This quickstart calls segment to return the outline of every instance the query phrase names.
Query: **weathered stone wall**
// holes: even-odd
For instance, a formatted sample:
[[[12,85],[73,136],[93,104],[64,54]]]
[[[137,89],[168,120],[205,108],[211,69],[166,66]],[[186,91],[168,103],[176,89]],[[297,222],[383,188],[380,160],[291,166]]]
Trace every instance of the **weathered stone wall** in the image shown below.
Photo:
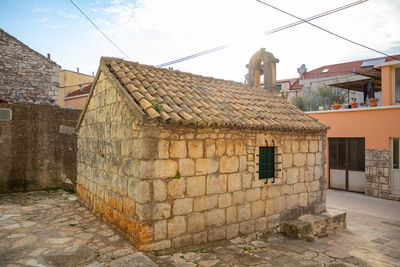
[[[12,36],[0,29],[0,99],[9,103],[24,103],[41,104],[56,105],[58,100],[59,69],[58,65],[22,43]]]
[[[395,196],[391,196],[392,184],[390,173],[390,158],[391,150],[366,149],[365,156],[365,172],[366,176],[365,193],[368,196],[370,196],[388,199],[395,199]]]
[[[325,157],[323,152],[325,147],[325,135],[282,133],[264,133],[259,131],[156,125],[136,120],[116,90],[101,74],[79,130],[78,145],[78,194],[80,199],[122,232],[126,233],[130,240],[142,250],[160,250],[226,239],[257,232],[278,231],[281,221],[294,218],[306,213],[325,211]],[[276,167],[283,170],[276,173],[276,182],[265,184],[265,180],[259,180],[257,172],[258,147],[264,145],[267,139],[270,145],[273,139],[278,146],[279,160],[283,162]]]
[[[12,109],[12,119],[8,121],[0,120],[0,193],[20,191],[26,191],[43,189],[51,187],[65,187],[73,185],[65,184],[68,179],[73,183],[76,182],[76,134],[66,134],[60,133],[60,125],[75,127],[80,113],[80,111],[63,109],[56,107],[38,105],[16,104],[0,104],[0,108]]]

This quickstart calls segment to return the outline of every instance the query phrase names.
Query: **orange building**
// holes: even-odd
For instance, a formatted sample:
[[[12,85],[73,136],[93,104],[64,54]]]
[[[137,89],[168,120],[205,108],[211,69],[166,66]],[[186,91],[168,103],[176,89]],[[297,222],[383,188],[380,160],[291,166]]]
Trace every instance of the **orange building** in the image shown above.
[[[381,84],[380,105],[376,107],[366,107],[308,112],[308,114],[330,127],[327,134],[328,141],[326,150],[327,160],[327,176],[329,188],[360,192],[376,197],[400,200],[400,150],[399,146],[400,134],[400,60],[393,60],[375,64],[373,70],[375,79],[377,74]],[[342,88],[348,87],[354,90],[355,84],[341,84]]]
[[[92,83],[94,77],[92,76],[81,73],[79,73],[79,69],[77,69],[77,73],[73,71],[64,69],[59,71],[59,79],[60,83],[58,99],[58,103],[60,107],[64,108],[68,108],[68,107],[64,101],[64,98],[69,94],[80,89],[82,89],[82,86],[86,86]]]
[[[83,110],[89,95],[92,86],[91,84],[86,86],[81,89],[76,90],[66,95],[64,98],[65,107],[71,109],[78,109]]]

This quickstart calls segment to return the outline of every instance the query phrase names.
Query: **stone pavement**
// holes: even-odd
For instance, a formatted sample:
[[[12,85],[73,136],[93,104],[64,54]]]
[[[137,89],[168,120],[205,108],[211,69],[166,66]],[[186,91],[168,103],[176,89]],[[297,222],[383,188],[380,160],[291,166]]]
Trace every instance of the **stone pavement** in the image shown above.
[[[76,200],[76,196],[60,190],[47,192],[43,191],[24,193],[18,193],[7,195],[0,195],[0,267],[6,266],[10,267],[17,266],[85,266],[89,264],[93,267],[105,266],[157,266],[141,253],[135,252],[134,248],[107,225],[90,212]],[[136,262],[138,265],[127,265],[126,262]]]
[[[384,202],[386,214],[352,205],[346,206],[348,214],[348,229],[328,237],[312,242],[297,240],[278,235],[269,238],[263,237],[245,239],[238,238],[217,246],[183,250],[172,254],[149,253],[145,254],[138,252],[125,240],[78,202],[75,196],[61,191],[20,193],[8,195],[0,195],[0,266],[88,266],[92,267],[109,266],[200,266],[400,266],[400,221],[390,214],[400,212],[397,205],[392,202]],[[358,201],[374,208],[375,199],[356,194],[328,191],[328,206],[340,207],[344,204],[339,201],[335,202],[335,198],[362,198]]]

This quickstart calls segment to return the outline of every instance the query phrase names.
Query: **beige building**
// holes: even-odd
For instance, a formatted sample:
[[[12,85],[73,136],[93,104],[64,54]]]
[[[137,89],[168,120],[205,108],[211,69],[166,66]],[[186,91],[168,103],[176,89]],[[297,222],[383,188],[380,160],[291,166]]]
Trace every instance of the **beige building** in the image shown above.
[[[59,71],[59,81],[60,85],[59,92],[59,99],[58,97],[59,106],[63,108],[68,108],[66,107],[64,98],[70,93],[77,90],[81,89],[86,86],[93,82],[94,77],[89,75],[84,74],[77,72],[63,69]]]
[[[303,214],[319,213],[325,210],[325,148],[327,127],[287,103],[279,97],[273,96],[266,90],[231,81],[222,80],[166,69],[161,69],[113,58],[102,58],[89,98],[78,124],[78,161],[77,190],[79,200],[121,232],[142,251],[161,250],[227,239],[256,232],[272,233],[279,230],[283,221],[296,218]]]

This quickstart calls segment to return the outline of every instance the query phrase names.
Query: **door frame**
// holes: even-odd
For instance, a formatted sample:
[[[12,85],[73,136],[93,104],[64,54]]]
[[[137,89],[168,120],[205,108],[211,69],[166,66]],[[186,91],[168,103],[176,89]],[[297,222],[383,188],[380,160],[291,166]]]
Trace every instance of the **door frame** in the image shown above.
[[[393,164],[394,156],[394,140],[397,139],[399,140],[399,154],[400,152],[400,137],[391,137],[390,140],[390,152],[391,150],[390,157],[390,177],[391,175],[390,182],[390,194],[394,195],[395,196],[400,196],[400,193],[395,193],[394,190],[394,178],[395,180]],[[400,159],[399,160],[400,162]],[[400,172],[400,169],[399,170]]]
[[[343,191],[358,193],[365,193],[365,191],[363,192],[351,190],[349,190],[349,143],[349,139],[364,139],[364,162],[365,160],[365,137],[328,137],[328,185],[328,189],[331,189]],[[343,169],[336,169],[339,170],[345,170],[345,189],[335,188],[331,188],[331,180],[330,169],[331,171],[330,163],[331,159],[330,152],[330,139],[336,139],[336,140],[340,139],[344,139],[345,141],[345,162],[344,164],[345,168]],[[358,154],[359,147],[357,142],[356,152],[357,150],[356,154]],[[339,142],[337,141],[336,145],[337,147],[337,152],[338,150]],[[364,175],[365,173],[365,167],[364,169]]]

